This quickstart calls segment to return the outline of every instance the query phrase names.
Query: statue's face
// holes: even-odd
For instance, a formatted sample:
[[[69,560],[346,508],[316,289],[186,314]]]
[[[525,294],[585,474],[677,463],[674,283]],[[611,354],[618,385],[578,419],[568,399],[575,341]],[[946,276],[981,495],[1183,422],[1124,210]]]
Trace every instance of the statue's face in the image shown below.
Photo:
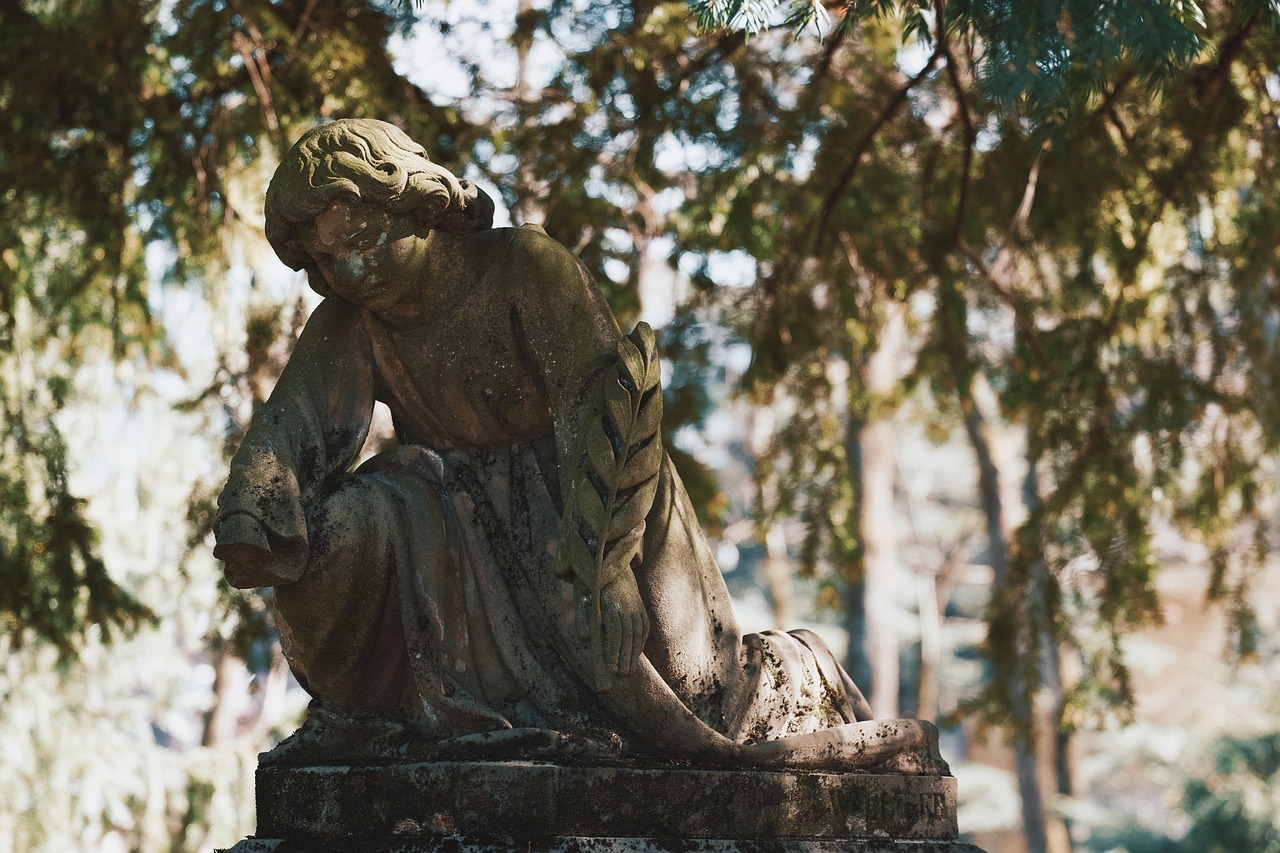
[[[417,284],[426,249],[426,239],[418,233],[419,227],[407,216],[393,214],[380,208],[356,201],[341,199],[335,201],[310,224],[303,229],[303,244],[333,291],[350,302],[375,312],[385,311],[400,303]]]

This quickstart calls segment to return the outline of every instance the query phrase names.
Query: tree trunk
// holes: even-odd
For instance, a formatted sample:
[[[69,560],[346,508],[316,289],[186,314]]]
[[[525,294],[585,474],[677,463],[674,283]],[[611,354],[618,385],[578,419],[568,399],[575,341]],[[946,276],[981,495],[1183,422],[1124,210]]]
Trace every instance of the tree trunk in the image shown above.
[[[978,409],[970,387],[961,392],[965,427],[978,464],[980,497],[985,517],[989,546],[989,557],[995,576],[993,595],[1000,595],[1011,583],[1008,538],[1009,527],[1001,494],[999,473],[993,449],[995,442],[990,426]],[[1015,766],[1028,853],[1047,853],[1048,845],[1044,800],[1034,745],[1025,732],[1033,730],[1033,711],[1014,683],[1008,697],[1014,717],[1014,736]]]
[[[973,449],[979,472],[979,495],[985,519],[990,563],[994,572],[993,599],[1009,590],[1012,583],[1009,546],[1011,525],[1002,495],[997,455],[998,437],[985,418],[975,396],[975,384],[982,379],[970,352],[966,302],[960,289],[953,284],[944,283],[940,290],[940,317],[946,328],[946,342],[955,373],[957,395],[967,436]],[[1030,733],[1035,731],[1034,709],[1015,677],[1009,680],[1007,699],[1012,716],[1013,744],[1024,831],[1028,853],[1047,853],[1048,843],[1044,798],[1038,770],[1035,746]],[[1024,672],[1030,651],[1025,642],[1017,641],[1014,651],[1013,670],[1018,673]],[[1033,620],[1040,614],[1027,614]]]
[[[531,109],[535,99],[529,80],[529,62],[532,45],[533,32],[531,24],[537,11],[533,0],[518,0],[515,20],[518,37],[515,44],[517,58],[516,79],[512,91],[512,97],[520,113],[527,116],[527,111]],[[519,189],[516,201],[511,210],[515,224],[544,225],[546,213],[543,203],[544,192],[541,187],[541,178],[533,169],[530,158],[523,158],[517,166],[517,181]]]
[[[916,579],[916,590],[919,600],[917,609],[920,616],[920,682],[915,701],[915,715],[918,719],[936,723],[941,712],[942,694],[941,678],[937,678],[942,668],[942,634],[943,610],[946,606],[947,596],[943,592],[948,576],[954,573],[956,553],[953,547],[945,562],[937,572],[922,570]]]
[[[865,616],[868,657],[872,673],[869,700],[876,718],[891,719],[899,717],[898,700],[900,675],[898,634],[895,622],[894,581],[899,567],[893,521],[893,492],[895,469],[893,424],[886,420],[879,420],[865,425],[860,431],[862,458],[859,522],[863,552]]]
[[[1052,632],[1047,613],[1038,613],[1041,630],[1041,646],[1044,651],[1043,682],[1052,716],[1050,722],[1053,732],[1052,768],[1056,792],[1060,798],[1074,797],[1073,773],[1070,760],[1071,733],[1062,723],[1066,700],[1061,653]],[[1028,458],[1028,469],[1022,485],[1022,499],[1030,512],[1039,504],[1037,462],[1036,458]],[[1055,823],[1052,844],[1053,853],[1069,853],[1075,848],[1071,837],[1072,825],[1068,818],[1064,817]],[[1043,592],[1050,581],[1043,560],[1036,560],[1032,567],[1033,581],[1041,592],[1035,599],[1037,606],[1043,607]]]
[[[928,571],[923,571],[917,576],[918,608],[921,636],[921,658],[915,717],[935,723],[938,715],[940,690],[938,674],[941,656],[941,635],[942,617],[938,592],[938,575]]]
[[[1062,725],[1062,718],[1065,707],[1065,695],[1061,667],[1061,655],[1058,645],[1050,638],[1046,638],[1045,648],[1046,652],[1046,688],[1051,691],[1053,704],[1054,751],[1053,756],[1056,793],[1060,798],[1067,799],[1074,796],[1073,772],[1070,759],[1071,749],[1071,731]],[[1060,828],[1057,841],[1054,845],[1055,853],[1070,853],[1075,850],[1072,834],[1072,821],[1064,815],[1057,823]]]
[[[861,579],[845,581],[842,594],[843,624],[847,632],[848,640],[845,658],[845,669],[858,687],[866,694],[870,692],[873,678],[870,658],[867,653],[867,637],[865,585]]]
[[[278,640],[272,646],[272,661],[262,685],[262,703],[251,728],[253,740],[261,742],[272,728],[276,727],[283,721],[289,674],[289,669]]]
[[[766,553],[763,568],[775,628],[785,630],[791,626],[794,613],[791,563],[787,551],[785,532],[781,523],[775,522],[769,527],[765,537]]]
[[[935,573],[922,573],[919,585],[919,612],[921,623],[921,661],[920,682],[917,697],[917,717],[934,722],[953,708],[943,708],[941,686],[942,630],[945,620],[945,609],[955,585],[958,572],[964,562],[959,542],[953,542],[946,548],[943,560]]]
[[[244,670],[240,662],[224,645],[215,652],[216,656],[213,662],[214,680],[212,687],[214,697],[212,705],[206,713],[201,741],[203,747],[214,747],[226,742],[235,736],[236,710],[230,696],[234,692],[238,695],[239,691],[235,690],[235,675]]]
[[[899,568],[894,520],[894,486],[896,473],[894,424],[878,404],[889,398],[900,380],[900,358],[906,335],[905,307],[893,301],[887,302],[885,320],[880,329],[876,347],[858,367],[866,397],[872,401],[871,416],[864,420],[851,414],[846,436],[846,454],[855,495],[862,568],[860,581],[862,603],[861,622],[864,647],[870,673],[869,683],[859,685],[867,694],[875,717],[889,720],[899,716],[899,647],[893,584]]]

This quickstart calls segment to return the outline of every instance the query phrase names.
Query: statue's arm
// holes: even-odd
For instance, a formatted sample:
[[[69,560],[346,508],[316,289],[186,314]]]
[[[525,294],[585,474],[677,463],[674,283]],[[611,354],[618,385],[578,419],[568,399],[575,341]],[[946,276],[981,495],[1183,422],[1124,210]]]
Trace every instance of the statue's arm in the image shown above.
[[[518,313],[522,334],[532,350],[551,403],[557,450],[560,489],[564,507],[557,553],[557,573],[574,583],[578,632],[589,644],[589,672],[598,689],[607,689],[613,676],[629,676],[636,668],[649,632],[649,619],[632,570],[641,559],[641,544],[663,455],[660,437],[661,396],[651,332],[622,337],[600,292],[583,267],[560,245],[544,239],[533,244],[544,253],[537,264],[525,265],[540,272],[527,283],[527,302]]]
[[[228,578],[237,586],[269,585],[296,579],[304,568],[309,547],[304,507],[329,478],[346,470],[358,453],[367,434],[373,406],[373,374],[371,349],[358,321],[357,309],[335,297],[322,302],[309,320],[269,400],[258,410],[231,464],[230,475],[218,501],[215,556],[228,562]]]
[[[586,409],[590,407],[600,379],[613,362],[620,333],[617,323],[594,280],[582,264],[562,245],[532,228],[522,228],[513,235],[516,245],[511,251],[512,264],[518,271],[519,286],[512,293],[515,332],[530,363],[527,367],[538,374],[551,406],[558,459],[563,460],[569,456]]]

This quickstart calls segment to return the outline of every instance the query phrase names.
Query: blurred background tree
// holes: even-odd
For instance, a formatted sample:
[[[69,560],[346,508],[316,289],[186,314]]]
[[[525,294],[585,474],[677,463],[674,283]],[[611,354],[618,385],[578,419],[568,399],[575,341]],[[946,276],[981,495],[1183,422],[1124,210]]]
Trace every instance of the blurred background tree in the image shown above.
[[[1011,735],[1027,850],[1073,843],[1051,804],[1074,794],[1070,733],[1134,709],[1124,637],[1161,618],[1154,536],[1173,528],[1206,548],[1208,597],[1226,603],[1234,655],[1258,656],[1259,629],[1249,587],[1266,553],[1277,427],[1276,191],[1279,10],[1265,2],[1017,3],[533,2],[433,5],[322,0],[188,0],[149,2],[31,0],[0,8],[0,347],[0,610],[8,656],[1,724],[7,732],[40,718],[29,748],[15,749],[9,802],[45,804],[0,828],[15,850],[102,846],[198,848],[246,831],[247,797],[228,793],[282,713],[285,672],[272,645],[269,596],[228,590],[207,554],[211,502],[252,409],[265,398],[314,300],[270,255],[261,234],[262,192],[281,150],[321,119],[363,115],[397,122],[439,160],[488,186],[517,222],[539,222],[595,271],[625,326],[641,316],[665,328],[669,444],[710,531],[745,555],[755,549],[776,620],[791,619],[798,588],[841,617],[851,668],[881,714],[983,722]],[[973,482],[954,486],[972,508],[941,529],[903,511],[903,431],[915,424],[940,446],[953,435],[967,442]],[[983,669],[974,683],[947,689],[939,632],[973,563],[990,567]],[[136,763],[114,787],[89,761],[59,777],[68,737],[130,730]],[[752,429],[716,457],[700,442],[715,404],[735,407]],[[99,798],[47,797],[72,774]],[[31,717],[36,687],[66,700]],[[725,362],[726,345],[751,354],[745,372]],[[102,697],[143,693],[154,701],[113,704]],[[121,629],[138,632],[131,644],[103,645]],[[911,609],[901,606],[903,582],[920,592]],[[172,654],[149,655],[158,636]]]

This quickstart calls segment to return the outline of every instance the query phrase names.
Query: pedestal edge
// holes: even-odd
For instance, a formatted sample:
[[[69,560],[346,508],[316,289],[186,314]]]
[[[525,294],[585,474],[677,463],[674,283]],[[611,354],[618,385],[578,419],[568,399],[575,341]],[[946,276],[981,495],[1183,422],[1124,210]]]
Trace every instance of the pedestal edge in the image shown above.
[[[735,839],[757,841],[799,839],[845,840],[866,839],[952,841],[957,838],[955,777],[666,767],[572,766],[532,762],[442,762],[362,767],[260,768],[257,776],[258,836],[267,838],[426,837],[627,838]]]

